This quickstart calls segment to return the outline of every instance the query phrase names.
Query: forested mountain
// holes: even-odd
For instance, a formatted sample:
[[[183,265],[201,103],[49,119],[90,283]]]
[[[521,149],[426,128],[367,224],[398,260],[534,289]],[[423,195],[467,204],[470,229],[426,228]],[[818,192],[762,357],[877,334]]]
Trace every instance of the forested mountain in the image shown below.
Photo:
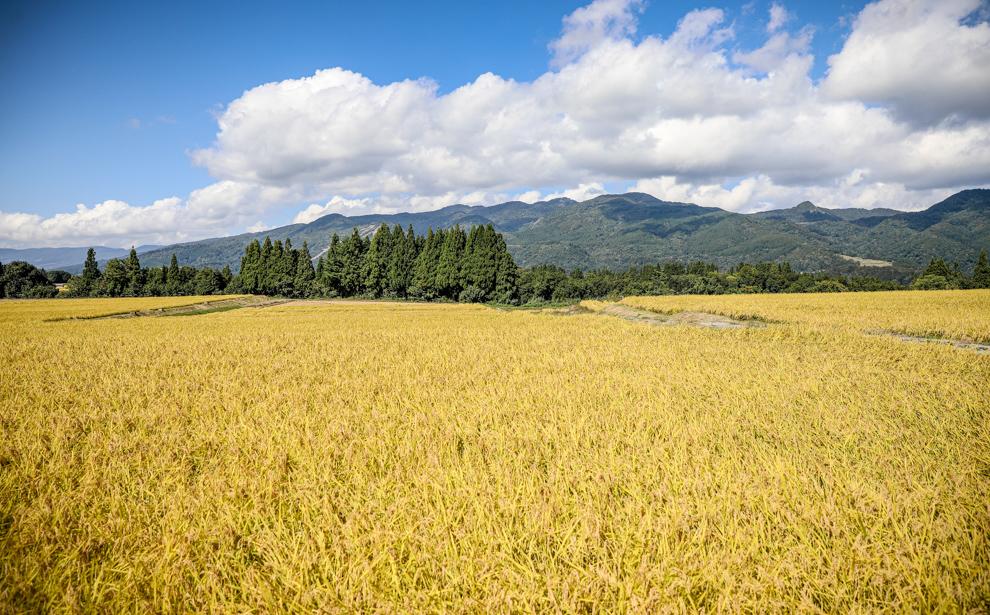
[[[869,273],[889,277],[905,277],[923,268],[933,256],[961,262],[972,262],[980,248],[990,246],[990,190],[976,189],[958,193],[924,211],[907,213],[888,209],[823,209],[806,202],[793,208],[752,214],[739,214],[712,207],[662,201],[645,194],[604,195],[582,202],[560,199],[532,204],[510,202],[488,207],[455,205],[430,212],[356,216],[328,215],[307,224],[295,224],[260,232],[174,245],[142,254],[142,262],[151,265],[167,264],[173,252],[184,263],[197,267],[238,267],[246,245],[256,238],[289,239],[297,246],[307,241],[315,260],[324,252],[334,231],[343,236],[356,227],[363,236],[373,233],[381,224],[410,226],[421,235],[428,228],[490,224],[505,237],[510,252],[521,267],[549,263],[569,268],[591,269],[605,267],[616,269],[668,260],[703,260],[726,268],[741,262],[788,261],[800,270]],[[858,259],[878,266],[866,267],[856,263]]]

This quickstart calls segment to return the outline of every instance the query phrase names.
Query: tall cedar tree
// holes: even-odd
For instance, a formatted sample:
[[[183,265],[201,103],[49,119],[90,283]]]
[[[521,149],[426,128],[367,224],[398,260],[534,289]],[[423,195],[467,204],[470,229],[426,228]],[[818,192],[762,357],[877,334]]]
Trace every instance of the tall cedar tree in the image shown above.
[[[400,225],[396,225],[392,232],[393,247],[389,263],[387,290],[389,295],[404,298],[408,296],[408,291],[411,281],[417,253],[417,240],[413,228],[409,225],[408,232],[404,233]]]
[[[465,287],[474,290],[473,296],[478,297],[482,300],[489,300],[493,297],[495,288],[496,268],[495,233],[491,225],[472,227],[468,235],[462,265],[462,275]]]
[[[182,294],[182,282],[180,270],[178,264],[176,254],[172,253],[166,279],[166,294],[174,296]]]
[[[508,304],[516,303],[519,299],[518,268],[507,248],[504,238],[501,234],[496,234],[496,275],[494,300],[501,303]]]
[[[323,293],[333,296],[337,296],[342,294],[342,282],[343,266],[340,237],[334,233],[324,256],[321,257],[322,270],[319,274],[319,283]]]
[[[271,289],[272,275],[270,271],[272,267],[274,247],[271,241],[270,237],[266,236],[261,248],[261,253],[258,270],[259,275],[258,282],[258,292],[265,294],[271,294]]]
[[[124,293],[129,296],[139,296],[144,294],[145,276],[140,264],[135,248],[131,247],[128,258],[125,264],[128,278],[127,289]]]
[[[293,287],[294,295],[298,297],[305,297],[312,296],[315,292],[315,273],[310,252],[308,247],[308,243],[304,241],[303,246],[298,252],[296,256],[296,269]]]
[[[383,224],[376,231],[368,249],[364,265],[364,286],[367,293],[374,297],[381,297],[387,287],[389,263],[393,246],[393,240],[392,233],[388,225]]]
[[[413,274],[410,284],[410,294],[417,298],[431,300],[439,296],[437,284],[437,273],[442,245],[445,235],[442,230],[436,232],[430,227],[414,264]]]
[[[458,224],[446,232],[437,268],[437,287],[439,296],[450,299],[457,299],[463,287],[461,267],[466,241],[466,237],[464,232]]]
[[[97,290],[99,281],[101,274],[97,262],[94,249],[89,247],[81,276],[81,284],[79,288],[79,293],[85,295],[93,295]]]
[[[236,285],[239,291],[255,294],[260,292],[261,246],[257,239],[249,243],[241,260],[241,267],[237,279]]]
[[[361,236],[357,228],[354,228],[350,236],[341,243],[340,255],[341,259],[341,278],[340,282],[341,294],[345,296],[352,296],[360,294],[364,291],[363,285],[366,254],[368,250],[368,244]]]

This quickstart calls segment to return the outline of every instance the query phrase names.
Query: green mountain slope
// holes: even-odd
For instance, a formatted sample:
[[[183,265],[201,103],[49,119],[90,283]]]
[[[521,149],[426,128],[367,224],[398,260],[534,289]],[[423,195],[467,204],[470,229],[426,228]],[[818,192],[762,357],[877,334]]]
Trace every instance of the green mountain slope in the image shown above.
[[[355,227],[368,234],[382,224],[412,225],[418,234],[429,228],[490,223],[505,236],[511,252],[521,266],[552,263],[568,268],[619,268],[667,260],[705,260],[726,267],[742,262],[789,260],[798,269],[903,276],[923,266],[934,255],[968,264],[981,247],[990,247],[990,190],[965,190],[921,212],[903,212],[887,209],[823,209],[806,202],[792,208],[751,214],[739,214],[712,207],[662,201],[645,194],[604,195],[581,203],[566,198],[532,204],[510,202],[488,207],[455,205],[427,212],[355,216],[330,214],[307,224],[295,224],[260,232],[174,245],[144,253],[140,260],[147,265],[164,265],[174,252],[182,264],[238,269],[244,246],[254,238],[290,239],[297,246],[307,241],[315,258],[327,247],[331,233],[345,234]],[[892,267],[862,267],[844,256],[892,263]]]

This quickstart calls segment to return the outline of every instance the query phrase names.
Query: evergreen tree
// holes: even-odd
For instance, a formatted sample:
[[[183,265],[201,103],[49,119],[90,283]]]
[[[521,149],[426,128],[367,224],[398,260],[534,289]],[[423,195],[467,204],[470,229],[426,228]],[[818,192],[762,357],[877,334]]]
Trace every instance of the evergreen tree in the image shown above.
[[[381,297],[387,288],[388,276],[388,269],[393,246],[393,237],[388,225],[383,224],[377,230],[369,246],[364,265],[364,287],[367,292],[374,297]]]
[[[209,295],[214,294],[219,290],[218,275],[214,270],[208,268],[204,268],[197,271],[193,279],[194,295]]]
[[[182,294],[182,283],[180,269],[178,265],[176,254],[172,253],[170,263],[166,278],[166,284],[165,291],[167,295],[174,296]]]
[[[125,294],[129,296],[139,296],[144,294],[145,277],[135,249],[132,245],[125,265],[128,277],[128,285]]]
[[[408,232],[404,233],[400,225],[396,225],[392,234],[393,247],[389,263],[387,289],[389,295],[404,298],[408,295],[408,291],[411,284],[416,257],[416,250],[417,240],[412,225],[409,225]]]
[[[356,226],[349,238],[340,243],[340,290],[341,296],[354,296],[363,292],[363,285],[366,255],[369,245],[367,241],[361,237]]]
[[[237,277],[233,284],[237,291],[254,294],[260,292],[261,246],[256,238],[245,249],[245,253],[241,260],[241,266]]]
[[[258,268],[258,292],[265,294],[271,294],[273,286],[273,266],[274,248],[269,236],[266,236],[261,248],[261,253]]]
[[[948,279],[952,275],[952,271],[948,264],[941,258],[933,258],[921,275],[923,276],[936,275],[944,277]]]
[[[281,296],[294,296],[293,288],[296,272],[295,270],[297,255],[291,244],[291,240],[286,239],[284,245],[280,239],[274,242],[267,270],[268,277],[266,294],[273,294]]]
[[[318,275],[319,284],[323,292],[331,296],[338,296],[343,294],[342,288],[343,270],[343,261],[342,244],[339,236],[334,232],[326,252],[320,260],[322,267]]]
[[[463,287],[461,267],[466,241],[466,237],[464,232],[458,224],[445,233],[445,238],[443,243],[437,268],[437,278],[436,285],[440,296],[451,299],[457,299]]]
[[[78,289],[78,294],[85,296],[90,296],[95,294],[98,288],[101,273],[98,267],[94,249],[89,247],[81,276],[81,283]]]
[[[410,284],[409,294],[417,298],[430,300],[438,297],[437,280],[437,272],[444,235],[442,231],[435,233],[430,226],[414,263],[413,272]]]
[[[496,256],[496,233],[491,225],[471,227],[465,247],[462,268],[462,272],[465,288],[471,289],[471,299],[484,301],[493,297],[495,289],[497,260]]]
[[[518,267],[508,250],[502,234],[497,234],[495,246],[495,287],[493,299],[499,303],[514,304],[519,301]],[[583,274],[578,270],[575,277],[583,278]]]
[[[971,278],[971,288],[990,288],[990,262],[988,262],[988,255],[986,249],[982,249],[980,253]]]
[[[298,297],[305,297],[312,296],[315,291],[315,272],[313,267],[311,255],[308,247],[308,243],[304,241],[302,249],[298,251],[296,259],[296,270],[293,285],[294,294]]]

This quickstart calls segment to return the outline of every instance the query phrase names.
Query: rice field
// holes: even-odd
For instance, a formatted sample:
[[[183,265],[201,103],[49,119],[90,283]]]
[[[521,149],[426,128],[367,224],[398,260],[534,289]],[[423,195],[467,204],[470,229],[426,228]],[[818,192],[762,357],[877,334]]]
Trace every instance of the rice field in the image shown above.
[[[625,304],[664,313],[691,309],[774,321],[765,327],[723,330],[686,326],[651,326],[581,309],[565,315],[477,306],[400,303],[304,302],[176,317],[49,321],[74,315],[94,315],[196,302],[196,298],[0,301],[0,612],[713,612],[978,612],[990,609],[990,354],[863,333],[877,328],[990,340],[990,291],[779,296],[629,298]]]

